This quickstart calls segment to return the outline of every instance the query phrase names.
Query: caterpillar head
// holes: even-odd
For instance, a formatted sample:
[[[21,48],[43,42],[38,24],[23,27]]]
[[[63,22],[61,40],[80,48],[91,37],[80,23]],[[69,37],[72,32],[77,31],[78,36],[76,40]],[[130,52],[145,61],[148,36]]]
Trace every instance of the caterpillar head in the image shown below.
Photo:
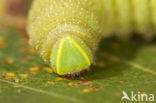
[[[85,44],[83,40],[78,37],[72,35],[62,36],[59,40],[57,40],[52,49],[50,60],[51,65],[55,72],[60,75],[73,74],[81,71],[85,69],[89,69],[90,66],[92,62],[92,54],[90,48]]]
[[[66,0],[34,0],[32,7],[29,14],[28,23],[28,30],[30,38],[30,43],[36,50],[46,63],[50,65],[57,74],[62,75],[70,74],[72,75],[76,73],[78,73],[85,69],[88,69],[92,63],[93,57],[94,54],[99,40],[99,36],[97,35],[99,32],[99,23],[96,16],[90,8],[87,8],[94,2],[88,2],[88,0]]]

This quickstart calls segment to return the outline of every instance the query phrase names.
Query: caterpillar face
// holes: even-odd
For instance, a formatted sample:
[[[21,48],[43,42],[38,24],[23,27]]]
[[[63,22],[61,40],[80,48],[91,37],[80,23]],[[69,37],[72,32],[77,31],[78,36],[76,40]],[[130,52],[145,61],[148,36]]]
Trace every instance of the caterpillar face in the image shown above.
[[[61,75],[74,73],[75,72],[79,72],[83,70],[83,69],[87,69],[91,64],[92,60],[92,55],[91,51],[85,43],[79,38],[75,36],[69,35],[68,35],[61,38],[57,41],[53,47],[51,54],[51,66],[53,67],[54,71]]]
[[[131,32],[134,31],[139,33],[145,37],[150,37],[154,35],[156,26],[156,0],[97,0],[34,0],[29,14],[28,23],[28,31],[30,38],[30,43],[38,52],[45,62],[49,64],[54,70],[57,74],[61,75],[78,73],[83,70],[89,68],[93,61],[93,59],[98,43],[102,37],[106,37],[114,34],[122,38],[126,38],[129,37]]]

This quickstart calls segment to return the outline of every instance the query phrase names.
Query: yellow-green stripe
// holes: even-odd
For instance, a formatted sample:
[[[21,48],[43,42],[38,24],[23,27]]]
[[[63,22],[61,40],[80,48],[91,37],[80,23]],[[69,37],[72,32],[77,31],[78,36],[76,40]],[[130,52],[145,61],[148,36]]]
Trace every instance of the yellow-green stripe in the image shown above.
[[[75,46],[80,52],[83,56],[86,61],[87,61],[88,65],[90,65],[91,64],[89,59],[85,51],[81,48],[77,42],[72,39],[73,38],[68,37],[68,38]]]
[[[56,69],[58,74],[62,74],[60,72],[60,60],[62,48],[63,43],[64,41],[64,37],[63,40],[62,38],[58,47],[58,52],[57,56],[56,60],[57,58],[56,63]]]

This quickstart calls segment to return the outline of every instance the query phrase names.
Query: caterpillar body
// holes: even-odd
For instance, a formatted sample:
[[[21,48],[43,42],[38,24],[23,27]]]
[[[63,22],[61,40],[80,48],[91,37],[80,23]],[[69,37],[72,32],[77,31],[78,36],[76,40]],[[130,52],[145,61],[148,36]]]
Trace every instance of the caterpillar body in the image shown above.
[[[28,22],[28,31],[30,38],[30,43],[38,52],[45,62],[49,64],[57,74],[62,75],[79,73],[81,71],[89,68],[93,61],[93,59],[98,43],[102,37],[106,37],[111,35],[115,35],[121,38],[130,38],[131,32],[135,31],[144,37],[153,37],[156,33],[156,0],[34,0],[31,9],[29,13]]]

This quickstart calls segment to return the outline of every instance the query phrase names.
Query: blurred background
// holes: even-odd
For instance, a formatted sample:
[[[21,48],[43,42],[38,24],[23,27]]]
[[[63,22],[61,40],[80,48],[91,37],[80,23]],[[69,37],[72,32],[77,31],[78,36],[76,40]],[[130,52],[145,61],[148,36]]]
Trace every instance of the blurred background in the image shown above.
[[[33,0],[0,0],[0,29],[3,30],[7,29],[8,28],[13,27],[17,30],[21,32],[21,34],[25,35],[26,33],[25,26],[26,28],[26,22],[28,11],[29,7],[30,9],[30,5],[32,1]]]

